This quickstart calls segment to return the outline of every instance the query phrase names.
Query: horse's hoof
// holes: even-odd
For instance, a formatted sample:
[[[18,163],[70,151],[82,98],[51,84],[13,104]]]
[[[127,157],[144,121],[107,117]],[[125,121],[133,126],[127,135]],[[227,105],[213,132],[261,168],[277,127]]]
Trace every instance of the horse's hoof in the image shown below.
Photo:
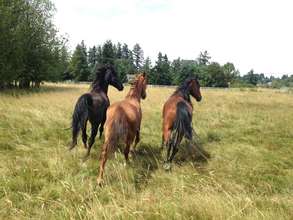
[[[130,150],[129,158],[130,157],[132,159],[134,159],[136,156],[136,151],[134,150]]]
[[[97,180],[97,185],[101,187],[105,184],[104,183],[103,179],[99,178]]]
[[[171,163],[164,163],[163,166],[163,168],[167,171],[171,170]]]

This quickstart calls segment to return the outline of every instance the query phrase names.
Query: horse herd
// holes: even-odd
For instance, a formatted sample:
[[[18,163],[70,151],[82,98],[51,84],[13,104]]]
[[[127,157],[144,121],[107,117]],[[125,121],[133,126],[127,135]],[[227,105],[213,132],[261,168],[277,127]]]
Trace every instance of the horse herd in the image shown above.
[[[118,76],[112,65],[104,65],[97,69],[96,77],[92,84],[90,92],[82,95],[78,100],[75,106],[72,119],[72,141],[70,149],[73,149],[77,144],[77,138],[80,131],[82,132],[82,140],[87,152],[84,159],[88,157],[99,128],[101,138],[104,129],[105,127],[105,139],[100,157],[100,168],[97,180],[99,185],[102,184],[105,164],[110,153],[116,150],[120,142],[124,144],[124,154],[126,162],[128,162],[130,152],[134,154],[136,145],[140,140],[140,130],[142,115],[140,100],[146,98],[147,78],[146,73],[138,74],[132,83],[129,91],[124,100],[115,103],[111,105],[107,94],[109,84],[122,92],[123,85],[118,78]],[[171,163],[175,155],[178,151],[178,146],[184,137],[191,142],[193,134],[192,123],[192,115],[193,107],[190,99],[190,95],[194,97],[198,103],[202,99],[199,82],[196,78],[188,78],[176,90],[169,98],[164,105],[163,110],[163,114],[162,147],[166,145],[167,151],[167,156],[163,167],[168,171],[171,167]],[[88,142],[88,137],[86,132],[88,120],[91,125],[91,135]]]

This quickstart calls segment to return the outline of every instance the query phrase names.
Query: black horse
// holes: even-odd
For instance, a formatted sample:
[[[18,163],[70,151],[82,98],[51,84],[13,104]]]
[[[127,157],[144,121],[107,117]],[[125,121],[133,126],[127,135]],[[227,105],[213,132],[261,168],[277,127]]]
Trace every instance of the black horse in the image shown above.
[[[82,139],[85,148],[87,148],[87,153],[85,158],[89,156],[92,145],[93,145],[99,128],[101,138],[103,132],[103,128],[106,118],[106,111],[110,104],[109,99],[107,95],[108,90],[108,86],[111,85],[118,89],[119,91],[123,91],[123,85],[118,78],[117,73],[114,69],[112,65],[105,65],[97,69],[96,77],[92,84],[90,92],[82,95],[78,100],[75,106],[72,118],[72,142],[70,148],[70,150],[74,148],[77,144],[77,137],[81,129],[82,131]],[[87,121],[90,121],[91,125],[91,135],[87,146],[87,139],[88,137],[86,131]]]

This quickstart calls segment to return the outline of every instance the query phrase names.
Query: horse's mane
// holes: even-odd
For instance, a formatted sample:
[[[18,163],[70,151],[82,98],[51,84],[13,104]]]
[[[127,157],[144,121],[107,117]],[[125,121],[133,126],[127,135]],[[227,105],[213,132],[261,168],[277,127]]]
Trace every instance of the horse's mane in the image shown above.
[[[187,100],[189,102],[191,102],[188,90],[189,82],[192,80],[196,80],[198,83],[197,77],[191,76],[193,77],[187,77],[189,78],[185,79],[183,83],[179,86],[177,88],[173,94],[174,95],[178,94],[180,91],[183,95],[183,98]]]
[[[139,79],[142,74],[137,74],[139,75],[136,75],[134,79],[130,82],[131,88],[135,88],[137,86]]]
[[[92,90],[93,89],[97,88],[100,84],[103,79],[104,81],[105,74],[107,70],[107,69],[112,68],[113,70],[113,66],[108,64],[106,65],[98,66],[96,69],[95,79],[94,80],[91,85]]]
[[[137,87],[140,77],[141,76],[144,74],[142,72],[141,74],[137,74],[134,79],[129,82],[130,86],[130,89],[126,97],[131,97],[132,95],[133,90]]]

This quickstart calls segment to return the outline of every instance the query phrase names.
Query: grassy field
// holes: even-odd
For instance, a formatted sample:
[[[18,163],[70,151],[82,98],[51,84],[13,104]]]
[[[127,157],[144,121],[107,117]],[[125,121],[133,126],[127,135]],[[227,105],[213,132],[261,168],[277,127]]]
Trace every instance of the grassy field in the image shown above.
[[[141,139],[138,149],[138,155],[132,160],[130,165],[125,166],[122,154],[117,153],[106,165],[105,181],[106,185],[102,188],[96,186],[96,178],[98,171],[98,157],[102,140],[97,140],[89,160],[83,163],[82,158],[85,152],[79,138],[79,144],[71,153],[67,149],[70,139],[70,130],[63,129],[70,126],[71,114],[77,98],[88,89],[88,85],[49,85],[36,92],[28,92],[10,91],[0,94],[0,219],[174,219],[293,219],[293,93],[274,90],[252,89],[233,89],[229,90],[213,89],[202,89],[203,101],[195,104],[193,123],[202,144],[212,157],[207,163],[192,160],[182,149],[177,156],[171,172],[165,172],[162,167],[162,154],[159,149],[161,142],[161,109],[164,102],[174,89],[148,88],[148,95],[146,100],[142,102],[143,117]],[[123,92],[110,90],[111,102],[122,99],[128,90],[127,86]]]

